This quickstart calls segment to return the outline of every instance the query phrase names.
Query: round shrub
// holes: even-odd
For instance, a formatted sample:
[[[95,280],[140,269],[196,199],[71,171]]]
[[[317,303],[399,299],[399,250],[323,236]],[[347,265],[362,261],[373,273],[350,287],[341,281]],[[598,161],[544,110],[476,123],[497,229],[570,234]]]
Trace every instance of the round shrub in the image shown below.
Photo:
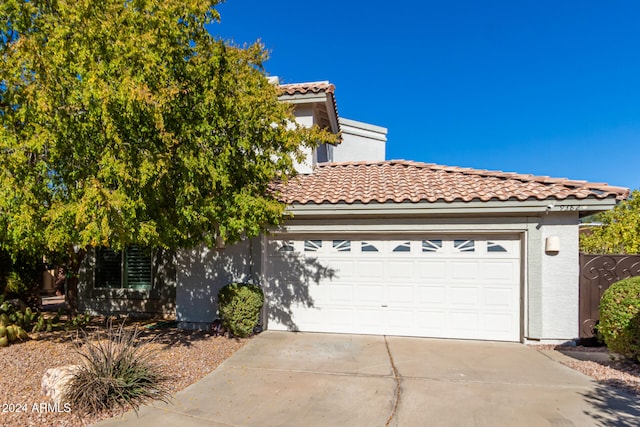
[[[640,277],[632,277],[615,283],[604,293],[600,303],[600,314],[599,331],[609,349],[628,358],[640,361]]]
[[[257,325],[259,320],[260,311],[264,302],[264,296],[260,287],[254,284],[242,283],[231,283],[223,287],[218,294],[218,313],[222,320],[225,327],[235,336],[244,337],[250,336]]]

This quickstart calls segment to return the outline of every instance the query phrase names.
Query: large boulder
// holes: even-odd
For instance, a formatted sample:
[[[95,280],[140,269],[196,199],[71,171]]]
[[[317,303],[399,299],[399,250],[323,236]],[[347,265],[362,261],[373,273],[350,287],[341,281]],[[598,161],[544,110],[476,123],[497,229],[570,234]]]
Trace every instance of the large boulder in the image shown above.
[[[81,367],[78,365],[68,365],[60,367],[48,369],[45,373],[42,380],[42,393],[47,396],[51,397],[54,403],[65,404],[61,400],[67,386],[77,371]]]

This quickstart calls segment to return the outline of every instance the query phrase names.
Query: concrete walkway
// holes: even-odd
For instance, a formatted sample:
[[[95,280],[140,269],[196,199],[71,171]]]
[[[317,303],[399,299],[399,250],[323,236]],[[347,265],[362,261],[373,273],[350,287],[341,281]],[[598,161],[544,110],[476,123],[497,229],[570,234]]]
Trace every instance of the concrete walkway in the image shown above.
[[[521,344],[355,335],[291,333],[267,331],[256,337],[201,381],[178,393],[172,404],[157,404],[141,408],[138,415],[132,412],[96,425],[103,426],[327,426],[611,426],[639,425],[640,405],[636,398],[599,384],[553,360],[542,353]]]

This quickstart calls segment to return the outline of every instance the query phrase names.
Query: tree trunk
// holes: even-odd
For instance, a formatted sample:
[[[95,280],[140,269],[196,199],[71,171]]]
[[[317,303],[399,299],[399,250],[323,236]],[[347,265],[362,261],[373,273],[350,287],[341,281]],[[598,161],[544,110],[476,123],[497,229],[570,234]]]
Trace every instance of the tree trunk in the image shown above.
[[[86,249],[79,249],[77,252],[71,247],[69,252],[68,271],[69,276],[67,280],[67,297],[66,297],[69,310],[69,315],[74,318],[78,313],[78,302],[79,294],[78,290],[79,276],[79,270],[86,255]]]

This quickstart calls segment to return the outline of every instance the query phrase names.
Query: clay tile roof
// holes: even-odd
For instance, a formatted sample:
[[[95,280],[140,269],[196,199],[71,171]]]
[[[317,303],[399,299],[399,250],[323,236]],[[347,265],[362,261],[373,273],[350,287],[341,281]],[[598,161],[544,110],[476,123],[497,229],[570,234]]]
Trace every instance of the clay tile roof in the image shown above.
[[[279,86],[282,91],[282,95],[291,95],[313,93],[319,93],[324,92],[334,94],[335,90],[335,86],[327,81],[320,81],[318,82],[297,83],[293,84],[284,84]]]
[[[278,188],[284,202],[302,204],[341,203],[434,202],[513,200],[517,201],[553,199],[557,200],[594,198],[599,199],[614,197],[621,201],[629,196],[629,189],[611,186],[607,184],[513,173],[446,166],[400,160],[377,162],[324,163],[317,166],[312,174],[299,176]]]

